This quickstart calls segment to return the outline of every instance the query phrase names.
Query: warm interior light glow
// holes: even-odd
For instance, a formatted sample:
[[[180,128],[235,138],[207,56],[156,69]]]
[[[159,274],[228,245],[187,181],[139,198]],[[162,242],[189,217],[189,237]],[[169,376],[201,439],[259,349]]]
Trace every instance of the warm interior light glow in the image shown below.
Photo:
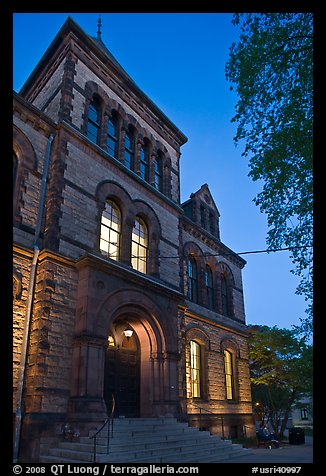
[[[129,340],[133,334],[133,330],[132,330],[128,328],[123,331],[124,334],[127,338]]]

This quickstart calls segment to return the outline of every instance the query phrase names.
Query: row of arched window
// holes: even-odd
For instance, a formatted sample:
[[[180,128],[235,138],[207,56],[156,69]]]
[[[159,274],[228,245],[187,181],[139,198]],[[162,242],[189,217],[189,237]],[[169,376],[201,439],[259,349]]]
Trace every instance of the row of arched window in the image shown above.
[[[89,139],[96,144],[107,151],[109,155],[123,163],[126,168],[134,172],[142,179],[151,185],[157,190],[170,197],[171,191],[170,160],[162,149],[163,147],[154,146],[153,142],[147,137],[141,135],[134,124],[128,123],[127,119],[123,120],[120,114],[114,108],[110,112],[106,112],[105,106],[100,96],[93,94],[92,99],[86,104],[86,121],[84,127],[84,131]]]
[[[194,339],[193,338],[190,342],[190,389],[188,389],[188,397],[201,399],[205,399],[208,395],[207,382],[207,377],[205,374],[205,353],[204,346]],[[231,350],[227,348],[223,350],[224,366],[225,390],[225,399],[229,401],[234,401],[236,397],[236,386],[234,366],[236,365],[235,360],[235,354]]]
[[[187,296],[189,300],[202,305],[210,309],[229,317],[233,317],[232,281],[232,277],[230,272],[224,264],[221,271],[215,270],[207,263],[204,268],[200,273],[198,269],[199,266],[196,259],[193,254],[189,254],[187,265]]]

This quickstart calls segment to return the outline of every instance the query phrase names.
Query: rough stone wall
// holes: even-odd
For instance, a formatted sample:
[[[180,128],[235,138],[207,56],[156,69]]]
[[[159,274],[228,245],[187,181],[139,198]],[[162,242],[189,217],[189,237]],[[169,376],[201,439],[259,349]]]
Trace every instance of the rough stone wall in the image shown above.
[[[20,253],[14,250],[13,259],[13,269],[14,273],[13,284],[13,407],[15,411],[17,386],[19,375],[19,365],[22,346],[26,308],[26,303],[28,287],[32,256],[30,252]]]
[[[61,96],[61,87],[63,76],[66,59],[65,57],[56,67],[57,68],[53,70],[51,75],[47,76],[47,79],[45,83],[34,98],[32,103],[39,109],[43,111],[52,119],[57,122],[59,117],[59,113]]]
[[[33,306],[33,312],[31,321],[29,350],[26,371],[25,404],[25,412],[63,413],[67,411],[67,402],[70,392],[71,370],[72,336],[75,320],[76,303],[77,273],[73,266],[58,262],[55,256],[48,256],[45,251],[40,257],[40,261],[38,265]]]

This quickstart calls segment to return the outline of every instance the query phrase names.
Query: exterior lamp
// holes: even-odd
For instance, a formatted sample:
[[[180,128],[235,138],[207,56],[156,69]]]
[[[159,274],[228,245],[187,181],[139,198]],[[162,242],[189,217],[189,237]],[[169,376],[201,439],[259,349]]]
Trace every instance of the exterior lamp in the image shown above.
[[[128,341],[130,341],[128,340],[132,337],[133,333],[133,330],[129,328],[126,328],[123,332]]]

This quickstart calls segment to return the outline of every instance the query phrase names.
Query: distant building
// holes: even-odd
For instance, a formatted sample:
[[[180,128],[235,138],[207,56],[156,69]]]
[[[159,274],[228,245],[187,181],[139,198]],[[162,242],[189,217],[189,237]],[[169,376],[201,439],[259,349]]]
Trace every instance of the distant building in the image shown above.
[[[313,429],[313,418],[312,397],[305,397],[300,400],[299,404],[296,405],[296,408],[292,408],[290,417],[290,421],[292,424],[292,426]]]
[[[245,317],[241,271],[246,262],[221,242],[219,228],[219,213],[208,186],[204,185],[184,203],[180,203],[179,149],[188,139],[137,86],[104,45],[99,31],[97,38],[90,37],[69,16],[19,93],[14,95],[13,171],[14,177],[14,257],[13,262],[14,322],[14,401],[15,449],[20,444],[20,460],[38,461],[42,442],[60,438],[63,426],[68,423],[82,434],[102,423],[111,411],[113,394],[116,402],[115,416],[174,416],[229,436],[237,436],[254,429],[252,412]]]

